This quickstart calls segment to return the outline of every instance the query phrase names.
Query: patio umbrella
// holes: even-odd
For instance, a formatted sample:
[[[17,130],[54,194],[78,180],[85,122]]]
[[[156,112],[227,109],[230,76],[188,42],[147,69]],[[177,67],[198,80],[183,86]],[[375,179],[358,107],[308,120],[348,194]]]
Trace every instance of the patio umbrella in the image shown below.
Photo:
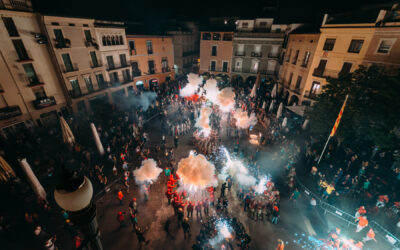
[[[22,169],[26,176],[28,181],[31,186],[33,190],[36,195],[44,200],[48,200],[46,198],[47,195],[43,187],[35,175],[26,159],[27,158],[23,158],[18,160]]]
[[[273,109],[274,105],[274,101],[271,100],[271,102],[269,107],[269,111],[270,113]]]
[[[282,114],[283,108],[283,104],[282,101],[279,105],[276,116],[278,119]]]
[[[69,126],[63,117],[61,115],[60,120],[60,121],[62,133],[64,143],[69,144],[67,145],[73,146],[75,143],[75,138]]]
[[[252,90],[250,94],[250,97],[254,98],[256,95],[256,87],[257,89],[256,84],[257,86],[256,82],[253,86]]]
[[[8,182],[10,178],[10,177],[14,177],[16,176],[15,173],[11,167],[4,159],[1,155],[0,158],[0,182]]]
[[[95,139],[95,142],[100,155],[104,155],[104,149],[100,139],[96,128],[94,124],[92,123],[90,124],[94,139]]]
[[[304,131],[307,127],[309,121],[310,120],[306,119],[303,124],[302,127],[302,128]]]
[[[286,116],[283,120],[282,125],[282,127],[286,127],[287,123],[287,119]]]
[[[263,110],[265,110],[266,106],[266,102],[264,100],[262,107]]]
[[[276,98],[277,90],[276,84],[274,84],[274,86],[271,92],[271,98]]]

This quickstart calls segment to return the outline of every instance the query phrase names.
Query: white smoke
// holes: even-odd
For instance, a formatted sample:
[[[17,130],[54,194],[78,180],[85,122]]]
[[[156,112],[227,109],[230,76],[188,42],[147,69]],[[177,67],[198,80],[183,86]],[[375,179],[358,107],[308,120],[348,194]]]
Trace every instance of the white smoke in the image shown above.
[[[159,175],[163,170],[161,168],[157,167],[157,162],[153,159],[148,159],[143,161],[142,160],[142,164],[140,168],[133,171],[133,174],[135,178],[136,183],[138,184],[142,184],[151,183],[157,180],[157,179]]]
[[[131,99],[133,105],[137,106],[141,106],[144,111],[146,111],[149,107],[152,102],[157,98],[157,94],[154,92],[145,92],[141,94],[132,98]]]
[[[236,125],[238,128],[245,129],[249,128],[250,126],[254,126],[257,122],[257,118],[254,113],[251,113],[249,117],[247,113],[248,112],[241,110],[243,109],[239,108],[235,110],[234,117],[236,120]]]
[[[231,87],[227,87],[227,88],[222,89],[219,93],[217,97],[217,104],[218,104],[221,111],[225,112],[229,112],[234,108],[235,102],[235,94],[232,88]]]
[[[259,181],[257,185],[254,189],[257,194],[263,194],[264,192],[267,188],[267,184],[270,179],[269,177],[265,176],[263,176]]]
[[[210,120],[209,118],[212,112],[212,109],[208,107],[202,107],[201,110],[200,115],[197,120],[195,124],[195,126],[201,129],[200,133],[201,132],[206,138],[210,133],[211,131]]]
[[[206,92],[205,95],[207,99],[215,104],[219,103],[218,102],[218,95],[220,92],[217,85],[217,81],[214,79],[208,79],[203,87]]]
[[[216,246],[226,239],[230,239],[233,237],[231,232],[233,231],[230,225],[224,220],[220,220],[216,223],[215,227],[217,231],[218,232],[216,236],[209,240],[209,243],[213,248],[218,249],[224,249]]]
[[[186,86],[180,90],[180,95],[181,97],[185,97],[194,95],[197,91],[203,80],[202,76],[192,73],[191,73],[187,75],[188,79],[188,82]]]

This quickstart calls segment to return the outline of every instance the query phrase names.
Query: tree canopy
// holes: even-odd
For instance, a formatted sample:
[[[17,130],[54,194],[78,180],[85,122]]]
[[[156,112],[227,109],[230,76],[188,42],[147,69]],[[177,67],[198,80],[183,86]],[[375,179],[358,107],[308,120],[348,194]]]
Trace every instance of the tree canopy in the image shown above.
[[[347,103],[339,126],[335,134],[346,142],[365,146],[374,145],[378,145],[382,149],[398,149],[400,140],[399,132],[400,128],[400,75],[394,76],[387,75],[382,69],[375,65],[368,68],[360,66],[360,68],[354,72],[335,78],[327,78],[327,84],[322,88],[322,92],[317,98],[317,103],[305,111],[309,121],[309,127],[311,134],[326,138],[330,132],[338,115],[347,94],[349,95]]]

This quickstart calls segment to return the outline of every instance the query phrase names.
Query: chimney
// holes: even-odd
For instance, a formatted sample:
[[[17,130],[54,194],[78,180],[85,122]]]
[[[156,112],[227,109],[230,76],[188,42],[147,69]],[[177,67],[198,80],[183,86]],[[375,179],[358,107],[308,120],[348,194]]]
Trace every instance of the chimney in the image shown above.
[[[324,26],[326,23],[328,19],[329,14],[328,16],[328,14],[324,14],[324,19],[323,17],[322,25],[320,26]]]

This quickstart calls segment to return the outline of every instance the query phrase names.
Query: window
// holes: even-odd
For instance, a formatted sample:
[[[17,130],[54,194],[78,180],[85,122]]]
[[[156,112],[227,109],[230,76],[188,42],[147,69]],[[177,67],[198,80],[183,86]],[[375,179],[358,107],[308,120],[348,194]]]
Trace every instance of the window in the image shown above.
[[[36,89],[36,87],[33,89],[32,90],[36,98],[36,100],[42,100],[47,98],[46,92],[45,91],[43,87],[37,87]]]
[[[107,44],[107,40],[105,36],[102,36],[102,42],[103,46],[106,46]]]
[[[317,68],[314,69],[313,75],[315,76],[322,77],[327,63],[327,60],[321,59]]]
[[[109,73],[110,81],[115,84],[115,83],[119,83],[119,77],[117,72],[111,72],[113,73]]]
[[[292,61],[292,64],[296,64],[297,62],[298,57],[299,53],[299,49],[298,51],[297,49],[294,57]]]
[[[237,46],[237,50],[236,55],[239,56],[244,56],[244,44],[238,44]]]
[[[94,67],[99,66],[98,60],[97,59],[96,52],[92,51],[91,50],[90,54],[92,62],[92,66]]]
[[[122,44],[123,46],[124,42],[123,36],[119,36],[119,42],[121,46]]]
[[[84,30],[84,32],[85,38],[87,42],[92,42],[92,38],[90,30]]]
[[[377,53],[384,54],[389,54],[390,51],[395,41],[395,39],[382,39],[377,50]]]
[[[110,69],[114,69],[115,67],[114,63],[113,56],[106,56],[106,58],[109,70]]]
[[[212,46],[212,49],[211,56],[217,56],[217,46],[213,45],[215,46]]]
[[[72,79],[71,78],[70,83],[72,87],[72,91],[71,91],[73,96],[79,96],[81,95],[81,91],[79,83],[77,79]]]
[[[107,46],[113,45],[112,44],[111,36],[107,36],[106,43]]]
[[[57,22],[51,22],[51,25],[55,26],[59,26],[59,23]]]
[[[114,36],[112,36],[111,39],[111,45],[116,45],[116,41]]]
[[[12,18],[8,17],[2,17],[2,19],[7,30],[10,37],[18,37],[19,35],[19,34],[15,25]]]
[[[96,74],[96,80],[98,84],[99,88],[104,88],[106,87],[106,83],[105,83],[103,74],[99,73],[101,74]]]
[[[288,55],[287,60],[286,58],[286,62],[289,62],[290,60],[292,49],[290,49]]]
[[[129,69],[124,70],[122,71],[123,75],[123,79],[125,83],[128,82],[132,81],[131,80],[131,77]]]
[[[260,62],[257,60],[252,60],[251,71],[253,73],[258,73],[259,66]]]
[[[146,45],[148,54],[153,54],[152,42],[153,41],[149,40],[147,42],[146,40]]]
[[[327,38],[324,45],[323,50],[326,51],[332,51],[334,47],[336,39],[334,38]]]
[[[293,73],[291,72],[289,76],[288,82],[288,86],[290,86],[293,78]]]
[[[304,57],[302,65],[302,67],[307,67],[310,56],[310,52],[308,51],[306,51]]]
[[[202,40],[211,40],[211,34],[209,33],[203,33],[202,36]]]
[[[243,22],[242,24],[242,28],[248,28],[248,22]]]
[[[89,25],[87,24],[83,24],[83,27],[89,27]]]
[[[346,62],[344,62],[344,63],[340,72],[339,71],[339,76],[343,76],[344,75],[349,74],[352,66],[352,63]]]
[[[210,67],[210,71],[216,71],[216,61],[211,61]]]
[[[120,62],[121,66],[127,66],[128,64],[127,65],[126,55],[125,54],[121,54],[119,55],[120,59]]]
[[[163,72],[167,72],[168,70],[168,60],[165,56],[161,61],[162,69]]]
[[[38,79],[32,63],[27,63],[29,64],[23,64],[23,67],[26,75],[29,81],[29,84],[34,84],[38,83]]]
[[[222,71],[224,72],[228,72],[228,62],[223,62],[223,66]]]
[[[155,72],[155,68],[154,61],[153,60],[149,60],[148,62],[149,74],[154,74]]]
[[[348,51],[350,53],[359,53],[362,47],[364,40],[359,40],[353,39],[350,44]]]
[[[75,26],[75,24],[71,23],[69,23],[69,26]]]
[[[224,33],[223,36],[223,41],[232,41],[233,39],[233,35],[230,33]]]
[[[132,54],[136,55],[135,42],[132,40],[129,41],[130,55],[134,55]]]
[[[19,61],[30,60],[30,59],[25,48],[23,43],[22,40],[18,39],[19,40],[12,40],[12,42],[19,58]]]
[[[316,81],[315,80],[312,84],[310,91],[309,97],[310,95],[310,97],[314,97],[318,94],[320,87],[320,83]]]
[[[298,76],[297,81],[295,87],[295,89],[299,90],[301,85],[302,80],[302,76]]]
[[[217,41],[221,40],[221,34],[219,33],[213,33],[213,40],[219,40]]]
[[[260,22],[259,26],[262,27],[266,27],[267,26],[267,22]]]
[[[281,33],[282,32],[281,28],[276,28],[275,32],[277,33]]]
[[[138,65],[138,62],[131,62],[132,70],[134,73],[135,75],[136,72],[140,72]]]
[[[55,38],[57,42],[60,42],[65,40],[63,36],[62,30],[60,29],[54,29],[53,31],[55,35]]]
[[[94,91],[93,86],[92,80],[91,80],[90,76],[86,76],[88,77],[84,77],[84,82],[85,80],[86,87],[88,91],[88,93],[90,93]]]
[[[70,54],[62,54],[62,58],[64,63],[65,69],[66,72],[70,72],[74,70],[73,67],[70,56],[68,55]]]

